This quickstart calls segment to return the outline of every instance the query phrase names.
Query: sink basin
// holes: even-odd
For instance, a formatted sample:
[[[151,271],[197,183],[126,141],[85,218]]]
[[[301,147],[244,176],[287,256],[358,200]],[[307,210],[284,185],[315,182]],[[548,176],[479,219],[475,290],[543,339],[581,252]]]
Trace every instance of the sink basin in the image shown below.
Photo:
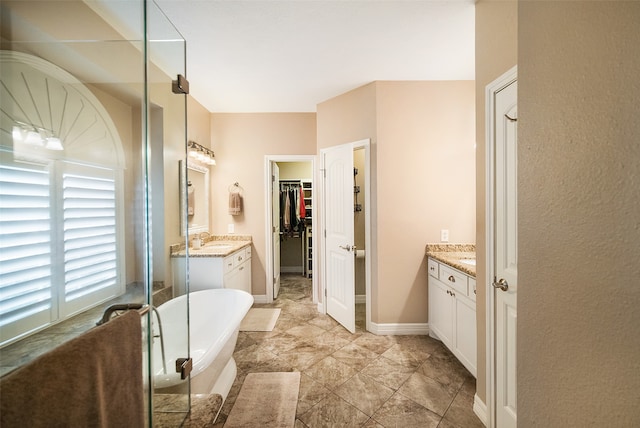
[[[212,244],[201,247],[200,249],[196,249],[192,250],[193,252],[206,253],[218,253],[224,250],[226,250],[232,248],[232,245],[228,244]]]
[[[459,261],[461,262],[459,263],[468,264],[466,265],[476,266],[476,259],[463,259]]]
[[[205,248],[207,247],[211,248],[222,249],[230,248],[233,246],[229,244],[208,244],[210,245],[206,245]]]

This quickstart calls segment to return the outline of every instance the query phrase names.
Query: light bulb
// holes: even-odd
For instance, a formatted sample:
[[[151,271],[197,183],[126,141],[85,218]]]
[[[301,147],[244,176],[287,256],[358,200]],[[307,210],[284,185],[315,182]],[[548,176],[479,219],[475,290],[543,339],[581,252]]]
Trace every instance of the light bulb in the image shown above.
[[[59,151],[64,150],[61,140],[57,137],[49,137],[47,138],[46,139],[46,149]]]

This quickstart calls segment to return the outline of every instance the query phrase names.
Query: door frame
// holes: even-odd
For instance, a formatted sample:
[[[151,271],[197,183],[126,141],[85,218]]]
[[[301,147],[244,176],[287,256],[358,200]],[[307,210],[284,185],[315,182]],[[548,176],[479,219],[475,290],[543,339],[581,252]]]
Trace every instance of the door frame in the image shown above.
[[[496,378],[495,328],[496,324],[495,303],[495,290],[492,286],[493,279],[492,275],[495,271],[495,202],[496,198],[495,191],[495,111],[495,94],[517,80],[517,66],[515,66],[486,86],[485,91],[486,151],[486,165],[485,190],[486,194],[485,207],[485,223],[486,243],[485,252],[486,258],[485,271],[486,323],[486,347],[485,351],[486,357],[486,427],[491,428],[495,426],[496,416]]]
[[[372,261],[375,245],[372,241],[372,235],[371,222],[373,207],[371,195],[371,140],[368,138],[344,144],[351,146],[351,150],[364,149],[365,153],[364,189],[365,239],[366,246],[365,251],[365,280],[366,330],[371,332],[371,301],[372,279]],[[320,286],[320,290],[322,297],[322,302],[318,304],[319,311],[326,315],[327,311],[326,286],[326,264],[323,256],[320,261],[320,267],[322,274]],[[324,185],[324,164],[321,164],[319,185],[313,188],[320,188],[320,192],[322,200],[322,210],[324,210],[326,197]],[[324,254],[326,246],[326,237],[323,232],[320,240],[322,244],[320,250],[317,254]],[[326,230],[325,221],[325,217],[322,213],[320,220],[321,231]],[[322,155],[324,150],[320,150]]]
[[[264,179],[265,211],[265,255],[266,293],[264,301],[257,301],[263,299],[256,299],[256,303],[273,303],[273,257],[271,252],[273,247],[272,220],[273,215],[272,206],[271,190],[272,162],[310,162],[312,170],[312,201],[313,213],[318,211],[317,205],[318,201],[316,188],[317,178],[315,173],[316,169],[316,155],[265,155]],[[317,280],[316,275],[312,275],[312,294],[313,302],[317,304]],[[312,257],[312,272],[317,272],[317,252],[314,247],[314,254]],[[312,236],[317,236],[318,222],[312,220]],[[315,213],[312,217],[316,217]]]

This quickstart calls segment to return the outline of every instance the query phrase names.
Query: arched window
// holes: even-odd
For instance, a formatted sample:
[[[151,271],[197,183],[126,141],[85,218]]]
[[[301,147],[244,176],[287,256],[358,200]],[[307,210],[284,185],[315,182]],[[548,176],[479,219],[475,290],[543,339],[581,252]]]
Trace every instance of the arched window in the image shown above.
[[[11,51],[0,51],[0,116],[1,124],[0,147],[0,345],[57,322],[120,294],[124,291],[123,175],[124,159],[121,141],[110,116],[95,96],[78,80],[57,66],[34,56]]]

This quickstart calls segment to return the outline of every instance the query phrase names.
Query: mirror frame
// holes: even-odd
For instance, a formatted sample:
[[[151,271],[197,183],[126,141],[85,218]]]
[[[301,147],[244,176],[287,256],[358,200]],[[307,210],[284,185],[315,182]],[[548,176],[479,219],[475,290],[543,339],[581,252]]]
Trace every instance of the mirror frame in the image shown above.
[[[209,210],[210,180],[210,172],[209,168],[192,162],[179,160],[180,180],[180,230],[181,236],[185,236],[185,224],[188,236],[194,235],[204,232],[209,232],[210,216]],[[198,193],[205,196],[197,199],[198,203],[198,209],[203,209],[205,222],[192,227],[189,223],[187,212],[187,184],[189,181],[189,172],[195,173],[204,174],[204,191]]]

